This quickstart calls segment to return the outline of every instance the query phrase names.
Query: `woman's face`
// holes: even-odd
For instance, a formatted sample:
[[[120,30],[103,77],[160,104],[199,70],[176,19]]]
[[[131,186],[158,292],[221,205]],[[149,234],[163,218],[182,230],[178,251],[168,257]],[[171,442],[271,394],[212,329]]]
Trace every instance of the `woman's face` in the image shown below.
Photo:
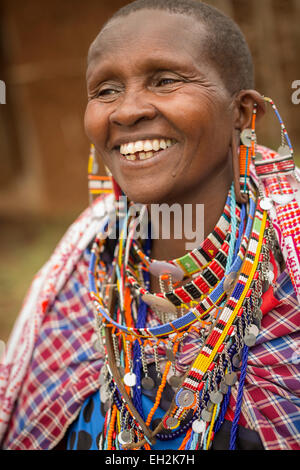
[[[197,196],[209,183],[214,173],[221,172],[229,165],[228,154],[233,126],[233,101],[214,65],[207,58],[201,45],[207,40],[204,26],[190,17],[157,10],[142,10],[112,21],[100,34],[91,46],[87,74],[88,102],[85,118],[86,133],[119,184],[131,201],[145,203],[180,202],[197,201]]]

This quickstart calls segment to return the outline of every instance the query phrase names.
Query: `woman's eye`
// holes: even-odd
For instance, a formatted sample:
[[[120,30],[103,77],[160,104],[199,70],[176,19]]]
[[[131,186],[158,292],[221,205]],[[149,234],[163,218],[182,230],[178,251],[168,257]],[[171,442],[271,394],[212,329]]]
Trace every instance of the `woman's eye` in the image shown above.
[[[163,86],[173,84],[179,81],[174,78],[166,77],[167,78],[162,78],[158,80],[158,86]]]
[[[105,88],[107,89],[103,89],[98,92],[97,95],[100,97],[110,96],[115,94],[119,91],[118,90],[110,88]]]

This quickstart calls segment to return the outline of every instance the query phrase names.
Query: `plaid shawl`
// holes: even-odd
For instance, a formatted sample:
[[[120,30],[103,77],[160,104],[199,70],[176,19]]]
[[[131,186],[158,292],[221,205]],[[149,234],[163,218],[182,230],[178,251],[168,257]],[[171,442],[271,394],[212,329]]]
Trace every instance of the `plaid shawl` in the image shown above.
[[[63,437],[68,427],[76,418],[85,399],[99,389],[99,372],[103,363],[102,356],[92,347],[96,338],[93,327],[94,317],[88,291],[88,254],[85,250],[106,219],[106,204],[111,205],[111,198],[95,202],[93,215],[90,208],[72,225],[49,261],[36,276],[14,329],[0,369],[0,437],[3,449],[52,449]],[[262,329],[256,344],[250,351],[242,409],[241,424],[258,432],[265,448],[269,450],[291,450],[300,449],[299,321],[300,308],[289,276],[286,270],[277,280],[275,288],[264,295]],[[237,390],[234,387],[227,418],[233,409]]]

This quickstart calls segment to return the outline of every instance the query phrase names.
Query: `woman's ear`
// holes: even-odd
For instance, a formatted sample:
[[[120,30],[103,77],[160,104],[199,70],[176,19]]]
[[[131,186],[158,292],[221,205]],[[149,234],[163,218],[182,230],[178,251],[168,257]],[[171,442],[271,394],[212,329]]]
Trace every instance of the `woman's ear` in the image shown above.
[[[235,123],[235,129],[239,129],[241,131],[247,128],[251,128],[251,124],[253,111],[255,102],[257,105],[257,120],[261,118],[265,114],[266,110],[266,106],[265,101],[262,95],[258,92],[254,90],[243,90],[236,96],[236,103],[237,117]]]

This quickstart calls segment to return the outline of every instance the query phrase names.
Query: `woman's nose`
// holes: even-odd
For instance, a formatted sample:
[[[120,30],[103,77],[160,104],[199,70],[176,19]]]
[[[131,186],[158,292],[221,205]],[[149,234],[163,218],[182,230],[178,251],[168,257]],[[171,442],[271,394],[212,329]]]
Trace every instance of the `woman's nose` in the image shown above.
[[[140,92],[130,91],[124,92],[123,96],[116,101],[116,107],[110,116],[110,122],[122,126],[132,126],[136,124],[142,120],[151,120],[156,116],[157,112],[155,107],[151,104],[147,98],[147,92]]]

